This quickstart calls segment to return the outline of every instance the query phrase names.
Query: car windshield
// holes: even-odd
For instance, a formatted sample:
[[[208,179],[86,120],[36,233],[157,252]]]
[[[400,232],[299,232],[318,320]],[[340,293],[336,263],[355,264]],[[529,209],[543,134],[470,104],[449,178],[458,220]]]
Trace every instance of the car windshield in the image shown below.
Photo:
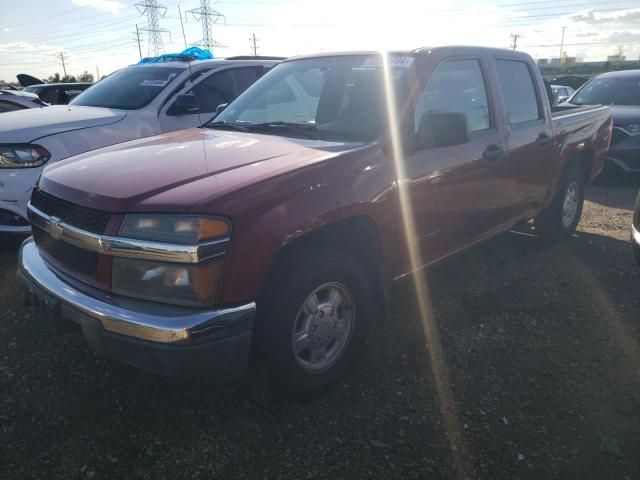
[[[595,78],[589,82],[577,92],[571,100],[571,103],[579,105],[592,105],[596,104],[609,105],[640,105],[640,76],[633,76],[631,77],[623,77]]]
[[[319,139],[369,141],[376,139],[385,123],[386,109],[382,55],[352,55],[350,56],[313,58],[283,63],[264,76],[206,126],[222,128],[241,128],[262,133],[305,137]],[[398,55],[389,58],[391,80],[398,104],[407,95],[409,76],[413,70],[414,56]]]
[[[182,69],[166,67],[138,67],[134,66],[122,69],[105,78],[80,94],[69,103],[75,105],[131,110],[139,109],[147,105],[183,71]]]

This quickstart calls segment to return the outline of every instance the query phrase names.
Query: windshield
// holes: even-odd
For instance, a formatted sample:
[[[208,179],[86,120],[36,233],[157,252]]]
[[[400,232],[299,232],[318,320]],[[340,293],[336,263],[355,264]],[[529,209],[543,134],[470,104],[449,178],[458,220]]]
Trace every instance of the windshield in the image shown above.
[[[293,136],[303,136],[313,129],[315,138],[345,140],[370,141],[377,138],[386,118],[386,107],[381,55],[354,55],[352,56],[315,58],[282,63],[259,80],[219,115],[207,126],[239,126],[251,129],[260,129],[261,132]],[[408,81],[414,58],[410,56],[397,56],[390,59],[392,84],[396,92],[398,103],[408,92]]]
[[[579,105],[592,105],[596,104],[609,105],[640,105],[640,76],[624,77],[595,78],[589,82],[577,92],[571,100],[571,103]]]
[[[70,104],[75,105],[99,107],[118,109],[135,110],[143,107],[150,103],[166,86],[171,83],[182,70],[178,68],[158,67],[138,67],[134,66],[122,69],[105,78],[73,99]]]

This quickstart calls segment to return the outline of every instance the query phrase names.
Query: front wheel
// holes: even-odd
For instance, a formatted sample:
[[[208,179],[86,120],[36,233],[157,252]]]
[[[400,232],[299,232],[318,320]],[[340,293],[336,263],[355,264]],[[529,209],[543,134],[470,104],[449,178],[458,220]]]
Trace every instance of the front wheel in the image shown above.
[[[580,220],[583,207],[585,191],[585,180],[583,172],[576,165],[567,170],[560,181],[558,188],[550,205],[537,216],[534,220],[534,226],[537,232],[541,237],[552,240],[558,240],[570,237],[575,231]]]
[[[369,281],[358,261],[349,255],[338,251],[324,250],[299,256],[294,260],[292,268],[281,274],[272,296],[266,303],[262,321],[266,322],[262,331],[262,347],[268,357],[270,374],[274,383],[287,393],[298,398],[309,398],[317,396],[336,384],[347,372],[356,360],[365,339],[371,307],[371,290]]]

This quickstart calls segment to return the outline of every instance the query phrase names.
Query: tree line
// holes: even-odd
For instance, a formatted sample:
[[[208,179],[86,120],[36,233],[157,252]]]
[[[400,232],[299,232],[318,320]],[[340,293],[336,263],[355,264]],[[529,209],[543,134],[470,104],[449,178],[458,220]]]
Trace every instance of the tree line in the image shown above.
[[[77,76],[71,75],[66,75],[62,76],[57,72],[53,75],[50,76],[45,80],[49,83],[64,83],[85,82],[92,83],[94,82],[94,78],[93,74],[85,70],[83,73]]]

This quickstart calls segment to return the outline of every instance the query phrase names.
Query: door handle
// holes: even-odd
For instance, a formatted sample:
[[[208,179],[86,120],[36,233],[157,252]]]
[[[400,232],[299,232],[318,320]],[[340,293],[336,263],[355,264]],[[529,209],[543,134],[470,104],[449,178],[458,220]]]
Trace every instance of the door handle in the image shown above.
[[[540,133],[535,142],[537,145],[542,147],[547,145],[551,143],[552,139],[552,137],[548,135],[549,134],[542,132],[544,133]]]
[[[494,144],[490,144],[485,149],[482,154],[482,158],[487,161],[494,161],[498,159],[504,155],[504,147]]]

